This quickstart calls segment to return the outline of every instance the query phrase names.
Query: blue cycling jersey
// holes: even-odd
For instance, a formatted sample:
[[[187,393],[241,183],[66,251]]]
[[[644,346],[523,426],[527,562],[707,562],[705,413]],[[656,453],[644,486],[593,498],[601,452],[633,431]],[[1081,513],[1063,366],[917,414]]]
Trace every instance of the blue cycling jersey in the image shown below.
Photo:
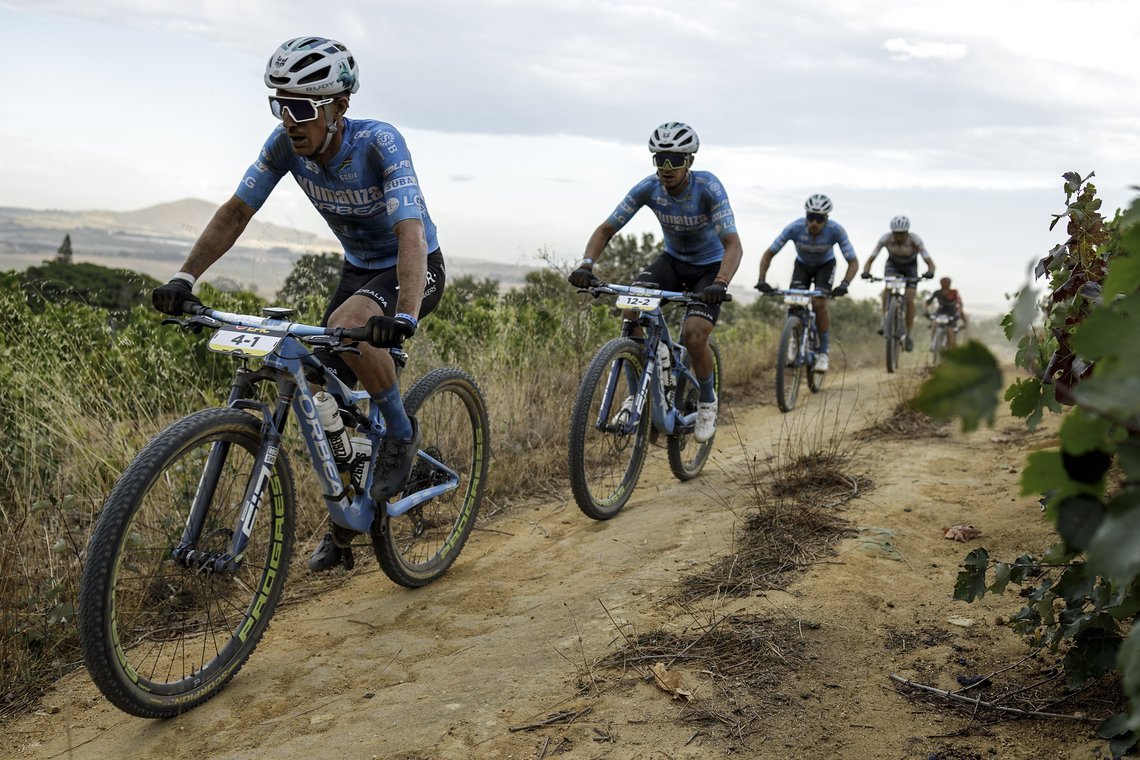
[[[842,254],[847,261],[856,260],[856,255],[843,227],[837,223],[829,219],[818,235],[813,236],[808,233],[805,218],[799,218],[788,225],[772,243],[770,249],[774,254],[779,252],[788,241],[794,242],[797,253],[797,259],[806,265],[817,266],[828,262],[834,259],[833,247],[838,244]]]
[[[736,232],[735,220],[726,192],[717,178],[708,171],[690,171],[688,187],[680,198],[674,198],[664,187],[656,175],[647,177],[633,187],[606,221],[619,231],[642,206],[649,206],[661,224],[666,253],[686,263],[700,265],[720,262],[724,256],[723,236]]]
[[[352,120],[344,117],[342,143],[335,156],[325,165],[296,154],[283,125],[277,127],[263,146],[260,157],[249,168],[235,195],[255,210],[259,209],[285,173],[289,171],[343,246],[346,261],[366,269],[383,269],[396,265],[398,242],[393,225],[407,219],[422,219],[428,253],[439,249],[436,230],[427,209],[404,137],[391,124],[373,120]]]

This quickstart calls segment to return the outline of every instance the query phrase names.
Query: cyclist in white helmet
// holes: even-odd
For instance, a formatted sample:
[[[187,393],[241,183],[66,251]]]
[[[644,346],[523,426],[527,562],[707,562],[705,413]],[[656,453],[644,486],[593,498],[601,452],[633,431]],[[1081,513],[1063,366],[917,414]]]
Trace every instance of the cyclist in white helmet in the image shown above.
[[[700,143],[694,128],[682,122],[666,122],[655,129],[647,143],[657,172],[640,181],[589,238],[582,261],[568,279],[577,287],[587,287],[595,280],[592,270],[610,240],[642,206],[648,206],[661,222],[665,250],[638,275],[634,282],[666,290],[696,292],[700,301],[688,305],[680,338],[692,357],[693,370],[701,384],[694,438],[701,443],[712,439],[716,429],[718,401],[715,393],[713,355],[707,344],[726,296],[726,290],[739,265],[743,251],[728,197],[721,182],[710,172],[690,170]]]
[[[858,270],[857,256],[843,227],[829,218],[833,205],[829,197],[822,194],[813,194],[804,202],[805,216],[790,223],[776,238],[761,259],[758,282],[755,287],[762,293],[769,293],[774,289],[765,280],[772,259],[789,241],[793,242],[797,254],[790,287],[800,289],[816,289],[827,292],[832,297],[846,296],[850,284]],[[820,350],[813,371],[824,372],[829,369],[829,337],[830,318],[825,297],[813,298],[820,338]],[[834,248],[838,245],[848,267],[839,285],[832,287],[836,264]]]
[[[917,283],[919,278],[917,270],[917,260],[920,255],[928,268],[922,277],[929,279],[934,277],[935,265],[920,237],[910,231],[910,219],[903,215],[893,217],[890,223],[890,232],[880,238],[863,268],[862,278],[868,279],[872,276],[870,271],[873,263],[881,250],[886,249],[888,256],[885,266],[885,276],[903,276],[907,280],[905,293],[906,333],[904,346],[906,351],[913,351],[912,331],[916,312],[915,300]],[[882,309],[885,315],[887,292],[884,288],[882,295]],[[881,335],[883,331],[881,325],[878,331]]]
[[[435,226],[428,212],[406,142],[396,127],[381,121],[345,118],[351,95],[360,88],[355,57],[341,42],[314,36],[286,40],[270,57],[264,73],[271,113],[280,120],[232,196],[214,215],[171,281],[153,291],[153,304],[161,312],[178,315],[184,301],[198,302],[191,289],[198,278],[232,246],[283,175],[291,174],[341,243],[345,253],[341,277],[321,324],[342,328],[367,325],[375,342],[395,346],[415,334],[418,322],[438,305],[446,279]],[[390,352],[361,343],[359,355],[348,352],[326,361],[350,385],[358,379],[379,407],[388,433],[381,445],[371,495],[379,503],[404,490],[419,443],[418,423],[405,413]],[[308,562],[311,569],[319,571],[349,562],[352,532],[335,524]]]

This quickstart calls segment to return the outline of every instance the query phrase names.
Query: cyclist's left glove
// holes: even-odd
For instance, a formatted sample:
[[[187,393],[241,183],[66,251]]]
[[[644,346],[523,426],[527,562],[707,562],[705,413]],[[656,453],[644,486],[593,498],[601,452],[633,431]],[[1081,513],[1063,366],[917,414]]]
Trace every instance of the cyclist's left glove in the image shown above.
[[[399,347],[407,339],[413,336],[416,331],[416,324],[403,316],[391,317],[383,315],[370,317],[366,326],[368,342],[375,347],[382,348]]]
[[[839,285],[831,289],[830,294],[831,298],[836,298],[844,296],[848,294],[848,283],[842,281]]]
[[[173,278],[167,283],[156,288],[152,292],[152,303],[155,309],[163,313],[174,316],[179,316],[183,314],[182,304],[187,301],[200,304],[200,299],[192,293],[192,286],[187,280],[180,278]]]
[[[718,305],[724,302],[727,296],[727,286],[720,282],[714,282],[701,290],[696,296],[699,301],[707,305]]]
[[[584,266],[580,266],[571,273],[568,278],[570,283],[575,287],[585,289],[598,284],[599,280],[593,273],[592,268]]]
[[[921,276],[925,279],[933,279],[935,273],[931,270],[928,270]]]

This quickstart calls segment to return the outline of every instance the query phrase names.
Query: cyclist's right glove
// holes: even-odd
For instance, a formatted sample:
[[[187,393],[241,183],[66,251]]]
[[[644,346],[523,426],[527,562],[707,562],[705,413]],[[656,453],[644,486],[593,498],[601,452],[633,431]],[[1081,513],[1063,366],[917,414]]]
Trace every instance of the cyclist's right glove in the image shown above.
[[[873,279],[873,275],[868,272],[864,272],[860,275],[862,279],[869,280]]]
[[[375,347],[381,348],[400,347],[406,339],[412,337],[416,331],[416,324],[402,316],[390,317],[383,315],[370,317],[366,325],[368,342]]]
[[[831,298],[836,298],[848,295],[848,284],[842,281],[839,285],[831,289],[830,294]]]
[[[568,277],[570,284],[578,288],[588,288],[597,284],[600,282],[589,267],[580,266],[571,273]]]
[[[760,292],[766,294],[773,292],[772,286],[765,281],[761,280],[754,287]]]
[[[152,303],[155,309],[163,313],[174,316],[183,315],[182,303],[188,301],[201,304],[200,299],[192,293],[192,285],[182,278],[173,278],[166,284],[155,288],[152,292]]]

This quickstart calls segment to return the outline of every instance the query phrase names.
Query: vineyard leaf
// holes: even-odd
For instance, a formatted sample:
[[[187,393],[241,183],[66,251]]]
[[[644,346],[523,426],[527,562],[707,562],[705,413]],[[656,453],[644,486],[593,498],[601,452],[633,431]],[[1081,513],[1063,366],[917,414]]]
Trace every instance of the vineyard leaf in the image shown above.
[[[1088,679],[1100,677],[1112,670],[1116,663],[1121,644],[1121,637],[1113,632],[1098,628],[1086,628],[1076,637],[1064,660],[1064,668],[1070,688],[1075,688],[1084,684]]]
[[[1002,594],[1009,583],[1012,569],[1010,564],[1003,562],[998,562],[994,564],[994,580],[989,586],[989,592],[996,594]]]
[[[1123,492],[1109,503],[1107,513],[1088,545],[1088,558],[1090,570],[1111,580],[1120,585],[1129,586],[1140,571],[1140,542],[1125,538],[1140,535],[1140,490],[1133,489]]]
[[[963,561],[964,570],[958,572],[953,598],[971,603],[976,599],[983,598],[986,592],[985,573],[989,565],[989,558],[988,553],[983,547],[971,551]]]
[[[1073,394],[1078,402],[1094,409],[1099,413],[1111,415],[1119,419],[1127,419],[1140,416],[1140,375],[1121,373],[1097,376],[1083,382],[1073,390]]]
[[[1026,286],[1019,291],[1013,307],[1007,316],[1009,320],[1008,324],[1003,323],[1007,340],[1014,342],[1027,333],[1038,313],[1037,303],[1039,290]],[[1055,255],[1059,248],[1062,256],[1065,252],[1065,246],[1058,246],[1050,255]]]
[[[1140,481],[1140,438],[1135,437],[1126,440],[1118,445],[1117,452],[1117,461],[1119,466],[1130,480],[1135,481]]]
[[[1129,719],[1129,727],[1134,730],[1140,729],[1140,626],[1134,626],[1130,634],[1121,646],[1118,654],[1117,663],[1121,673],[1123,691],[1130,700],[1132,707],[1131,715]]]
[[[992,426],[1002,384],[1001,372],[994,357],[984,345],[976,341],[971,341],[965,345],[949,349],[944,353],[942,362],[931,377],[923,384],[913,402],[916,408],[932,417],[946,419],[956,415],[961,415],[963,431],[975,430],[983,418]]]
[[[1063,451],[1073,455],[1084,454],[1088,452],[1106,450],[1106,443],[1113,434],[1113,424],[1080,408],[1076,408],[1066,416],[1062,424],[1060,434]]]
[[[1082,322],[1072,336],[1071,345],[1078,354],[1087,359],[1093,361],[1121,353],[1123,347],[1121,343],[1122,336],[1134,333],[1137,328],[1136,317],[1140,317],[1140,292],[1093,310]],[[1114,266],[1123,259],[1113,259]],[[1140,263],[1140,255],[1134,259]]]
[[[1066,498],[1057,504],[1057,530],[1069,548],[1076,551],[1085,550],[1104,518],[1104,506],[1099,500],[1088,495],[1077,495]]]
[[[1123,239],[1124,245],[1130,249],[1132,255],[1115,257],[1111,260],[1108,273],[1103,283],[1104,293],[1110,297],[1125,293],[1135,293],[1140,286],[1140,224],[1131,228]]]

